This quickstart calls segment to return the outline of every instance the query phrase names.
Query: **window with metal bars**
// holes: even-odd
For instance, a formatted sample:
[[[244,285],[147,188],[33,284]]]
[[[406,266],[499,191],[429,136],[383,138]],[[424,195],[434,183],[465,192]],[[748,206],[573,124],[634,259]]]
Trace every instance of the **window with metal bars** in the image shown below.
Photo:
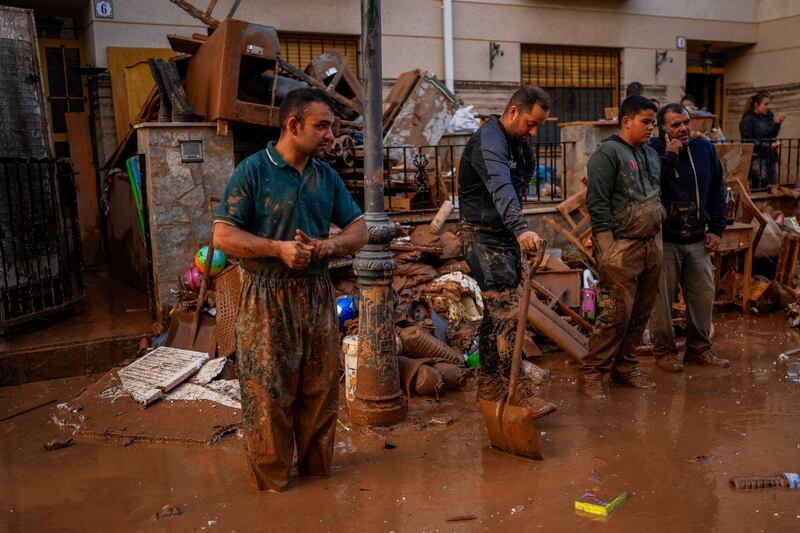
[[[358,36],[319,34],[307,34],[279,32],[280,53],[284,60],[303,71],[311,60],[326,51],[332,49],[337,49],[342,55],[347,57],[348,65],[354,74],[359,75],[359,47]]]
[[[521,52],[521,80],[523,84],[539,86],[548,91],[551,97],[551,106],[550,115],[558,118],[560,122],[587,120],[595,120],[604,117],[604,107],[617,107],[619,100],[620,72],[619,50],[615,49],[583,47],[549,46],[530,44],[523,44]]]

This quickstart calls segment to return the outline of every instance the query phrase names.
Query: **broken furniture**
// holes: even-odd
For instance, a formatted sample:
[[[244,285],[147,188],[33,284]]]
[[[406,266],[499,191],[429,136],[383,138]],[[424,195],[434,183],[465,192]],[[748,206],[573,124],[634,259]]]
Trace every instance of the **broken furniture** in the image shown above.
[[[743,181],[739,179],[735,179],[727,183],[731,186],[737,205],[735,220],[739,222],[750,224],[754,221],[758,224],[753,240],[752,247],[754,251],[757,249],[765,228],[768,222],[767,219],[754,203],[749,195],[748,190]]]
[[[779,283],[796,298],[800,298],[800,292],[795,288],[794,283],[795,273],[800,255],[800,235],[788,233],[786,233],[782,244],[775,277],[775,281]]]
[[[581,191],[571,196],[556,206],[567,227],[548,216],[543,217],[545,222],[557,231],[581,252],[590,268],[597,269],[591,250],[584,243],[592,236],[591,221],[586,204],[586,197],[587,191],[585,186]]]
[[[154,402],[199,370],[208,359],[207,353],[172,348],[161,346],[118,371],[123,388],[130,393],[135,400],[145,406]]]
[[[742,305],[743,314],[749,314],[750,309],[753,245],[753,226],[749,224],[735,221],[732,225],[727,226],[723,232],[720,244],[713,256],[715,287],[719,288],[721,282],[726,286],[724,291],[732,297],[731,303]],[[737,301],[737,292],[736,274],[738,270],[738,257],[728,259],[725,275],[720,272],[723,257],[730,254],[737,254],[744,251],[742,279],[743,286],[741,303]]]
[[[278,123],[277,106],[266,103],[256,103],[247,98],[244,92],[245,87],[263,74],[271,72],[273,83],[270,98],[276,97],[279,45],[277,30],[273,27],[250,23],[241,20],[227,19],[221,23],[207,39],[200,42],[189,62],[186,79],[186,91],[189,102],[198,113],[202,113],[212,121],[225,121],[276,127]],[[175,49],[175,37],[170,36],[170,41]]]
[[[717,117],[713,114],[709,114],[699,115],[693,114],[691,117],[691,126],[693,132],[698,132],[702,134],[706,135],[712,130],[715,120]]]
[[[752,143],[715,143],[714,146],[718,157],[723,168],[724,181],[726,186],[732,186],[733,180],[740,180],[746,187],[749,186],[749,172],[754,146]]]
[[[448,197],[444,184],[436,182],[442,164],[436,147],[447,130],[451,118],[463,103],[434,76],[423,70],[417,69],[401,74],[383,104],[384,147],[388,147],[386,154],[389,169],[386,174],[387,183],[386,192],[389,199],[385,201],[387,210],[410,210],[413,202],[416,206],[438,208]]]
[[[305,73],[324,84],[326,92],[331,95],[335,92],[363,107],[364,100],[363,89],[357,77],[348,66],[347,58],[335,49],[330,49],[312,60],[305,69]],[[354,113],[347,118],[354,121],[359,113]],[[340,114],[346,110],[340,109]]]
[[[580,362],[587,352],[588,338],[542,301],[534,292],[531,296],[527,316],[528,324],[536,331],[549,339],[576,361]]]

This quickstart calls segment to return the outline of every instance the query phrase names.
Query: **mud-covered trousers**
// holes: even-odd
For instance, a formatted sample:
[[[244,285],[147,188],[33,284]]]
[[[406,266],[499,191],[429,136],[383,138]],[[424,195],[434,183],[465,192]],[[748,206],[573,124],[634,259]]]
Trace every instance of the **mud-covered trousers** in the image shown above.
[[[520,250],[516,239],[498,239],[475,232],[466,230],[462,228],[461,237],[464,256],[469,267],[482,292],[484,307],[484,313],[479,333],[480,367],[478,381],[478,397],[489,400],[498,400],[507,394],[516,328],[519,299],[516,291],[521,278]]]
[[[606,374],[613,369],[621,378],[629,375],[638,368],[638,360],[634,352],[639,345],[658,291],[662,259],[662,245],[660,235],[649,239],[615,239],[605,255],[599,252],[599,246],[594,242],[595,257],[599,278],[597,289],[600,311],[594,331],[588,343],[588,351],[581,363],[581,372],[588,377]]]
[[[281,490],[287,485],[296,444],[299,476],[330,475],[337,417],[339,350],[333,285],[328,275],[289,279],[269,278],[246,272],[241,292],[240,308],[236,326],[238,370],[242,396],[243,429],[248,459],[259,489]]]

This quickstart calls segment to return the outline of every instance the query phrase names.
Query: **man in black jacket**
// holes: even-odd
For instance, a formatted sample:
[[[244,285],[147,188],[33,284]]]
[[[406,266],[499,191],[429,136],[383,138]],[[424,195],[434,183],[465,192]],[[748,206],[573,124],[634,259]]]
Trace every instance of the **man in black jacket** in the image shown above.
[[[713,145],[707,141],[690,137],[691,121],[688,111],[680,104],[668,104],[660,110],[657,117],[661,135],[649,142],[661,156],[661,199],[668,216],[662,227],[664,256],[658,296],[650,317],[650,326],[657,366],[666,371],[679,373],[684,367],[678,357],[671,317],[672,302],[678,284],[682,288],[686,311],[687,340],[684,360],[717,367],[728,367],[730,362],[714,354],[709,336],[715,291],[713,272],[710,256],[718,247],[726,222],[725,213],[726,209],[722,167]]]
[[[516,291],[521,279],[521,252],[534,253],[543,243],[530,228],[522,212],[522,196],[535,172],[535,158],[527,142],[548,117],[549,99],[548,93],[537,87],[522,87],[513,94],[502,116],[494,116],[470,138],[460,161],[459,172],[459,195],[462,248],[467,262],[482,291],[484,304],[484,315],[480,330],[479,350],[481,358],[478,392],[480,398],[495,401],[507,395],[519,300]],[[536,419],[555,410],[554,405],[532,395],[530,387],[517,388],[519,397],[514,400],[532,410]]]

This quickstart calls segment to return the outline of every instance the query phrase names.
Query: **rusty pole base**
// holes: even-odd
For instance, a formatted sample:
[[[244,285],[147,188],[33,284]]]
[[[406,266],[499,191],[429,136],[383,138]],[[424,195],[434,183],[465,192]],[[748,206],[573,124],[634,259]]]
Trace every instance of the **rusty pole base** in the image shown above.
[[[356,397],[353,401],[349,403],[350,413],[350,421],[356,425],[385,427],[396,424],[404,420],[407,416],[407,404],[402,392],[395,397],[386,397],[376,400],[368,400]]]
[[[358,345],[358,359],[356,375],[355,398],[349,405],[351,422],[361,425],[390,426],[401,421],[407,417],[407,405],[400,386],[399,370],[394,327],[394,303],[391,285],[392,275],[396,265],[394,257],[385,244],[367,244],[355,257],[353,268],[358,277],[360,288]],[[371,242],[389,242],[394,229],[386,216],[366,213]]]

